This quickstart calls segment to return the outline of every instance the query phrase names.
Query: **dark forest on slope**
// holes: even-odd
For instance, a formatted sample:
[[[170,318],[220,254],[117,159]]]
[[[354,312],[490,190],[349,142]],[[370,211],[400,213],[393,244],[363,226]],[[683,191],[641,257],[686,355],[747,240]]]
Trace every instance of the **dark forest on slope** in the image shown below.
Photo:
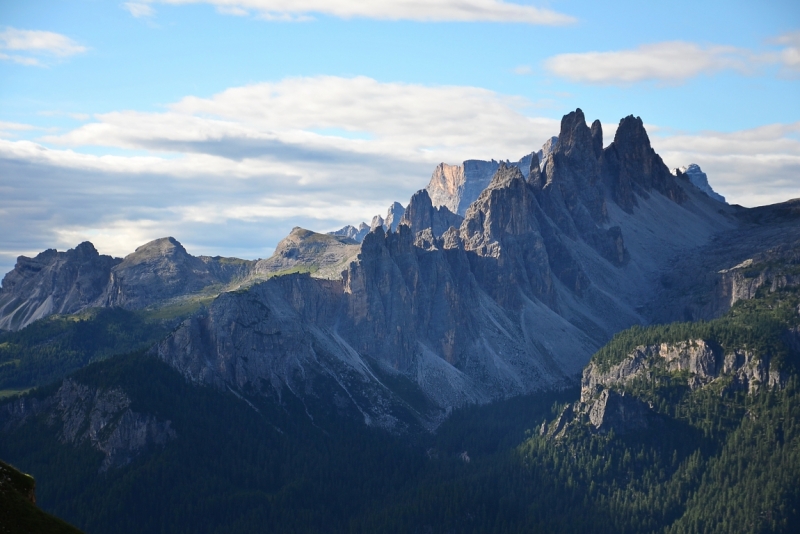
[[[755,393],[733,388],[724,376],[694,391],[686,385],[686,373],[663,374],[658,381],[627,383],[626,393],[650,401],[660,421],[651,428],[622,434],[597,432],[585,421],[557,437],[540,428],[552,426],[563,407],[577,399],[576,391],[524,396],[483,406],[469,406],[455,411],[434,435],[394,436],[345,418],[309,419],[302,401],[286,396],[278,403],[192,385],[163,363],[143,353],[112,357],[71,374],[71,380],[99,391],[120,388],[131,398],[130,410],[169,420],[178,438],[143,448],[123,465],[98,473],[104,455],[87,440],[66,445],[51,412],[45,410],[19,424],[4,410],[0,456],[40,479],[37,494],[41,507],[89,532],[233,532],[254,531],[297,532],[517,532],[529,530],[584,532],[784,532],[797,520],[800,501],[796,480],[800,477],[800,399],[796,348],[779,335],[798,325],[798,293],[787,289],[738,304],[723,318],[705,323],[637,328],[622,333],[594,358],[607,358],[611,346],[626,350],[637,346],[700,337],[730,350],[745,347],[771,359],[787,377],[780,387],[760,387]],[[60,389],[58,382],[22,397],[26,402],[43,401]]]

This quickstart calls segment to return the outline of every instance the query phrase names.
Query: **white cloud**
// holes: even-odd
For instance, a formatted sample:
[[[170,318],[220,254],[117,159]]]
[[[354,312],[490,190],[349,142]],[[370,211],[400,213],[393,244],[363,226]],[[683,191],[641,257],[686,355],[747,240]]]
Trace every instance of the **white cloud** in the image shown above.
[[[141,2],[126,2],[121,5],[125,9],[135,18],[151,17],[155,14],[155,10],[149,4]]]
[[[680,82],[703,73],[711,73],[728,69],[746,72],[752,68],[754,61],[752,54],[737,48],[728,46],[711,46],[703,47],[693,43],[678,41],[643,45],[632,50],[559,54],[545,61],[545,68],[555,75],[577,82],[597,84],[625,84],[653,80],[672,82]]]
[[[212,151],[217,155],[234,159],[249,158],[343,160],[376,157],[419,162],[459,161],[472,157],[520,157],[534,149],[558,128],[557,120],[529,118],[523,111],[532,104],[523,98],[507,97],[481,88],[452,86],[427,86],[397,83],[382,83],[366,77],[347,78],[320,76],[305,78],[290,78],[279,82],[256,84],[228,89],[210,98],[188,97],[170,106],[166,113],[117,112],[96,116],[97,120],[61,136],[47,137],[45,141],[77,146],[96,145],[190,153]],[[368,138],[349,138],[341,134],[323,135],[327,131],[366,133]]]
[[[784,34],[772,40],[773,44],[784,45],[778,54],[777,61],[782,64],[785,74],[794,75],[800,74],[800,31]]]
[[[207,3],[216,6],[220,11],[239,15],[254,12],[263,18],[275,20],[303,20],[314,14],[327,15],[346,19],[353,18],[364,18],[387,20],[441,21],[468,22],[478,21],[489,22],[512,22],[549,25],[561,25],[573,23],[575,18],[547,9],[499,0],[387,0],[375,1],[353,0],[152,0],[173,4]]]
[[[533,73],[531,66],[527,65],[520,65],[513,69],[513,72],[518,75],[529,75]]]
[[[80,53],[85,52],[87,48],[77,43],[68,37],[57,33],[45,31],[31,30],[22,30],[10,27],[0,33],[0,48],[7,50],[38,52],[45,52],[56,56],[63,57],[74,55]]]
[[[40,56],[58,57],[62,58],[85,52],[88,49],[64,35],[52,32],[35,30],[24,30],[8,27],[0,33],[0,50],[9,51],[13,53],[0,52],[0,60],[12,62],[28,66],[44,66]]]
[[[28,57],[17,55],[11,55],[0,53],[0,60],[7,61],[27,66],[43,66],[41,62],[35,58]]]
[[[0,121],[0,135],[7,134],[11,131],[26,131],[38,129],[35,126],[27,124],[22,123],[8,122],[4,121]]]

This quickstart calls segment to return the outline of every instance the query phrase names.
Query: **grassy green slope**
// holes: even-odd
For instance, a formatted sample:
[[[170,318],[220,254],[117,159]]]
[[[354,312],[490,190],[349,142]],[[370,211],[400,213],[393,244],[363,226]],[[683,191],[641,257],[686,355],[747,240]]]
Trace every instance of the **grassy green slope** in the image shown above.
[[[52,316],[35,322],[20,331],[0,333],[0,397],[5,393],[13,393],[53,382],[90,363],[117,354],[123,354],[150,346],[166,334],[167,330],[161,323],[153,321],[143,312],[135,312],[114,308],[90,310],[80,314],[65,316]]]

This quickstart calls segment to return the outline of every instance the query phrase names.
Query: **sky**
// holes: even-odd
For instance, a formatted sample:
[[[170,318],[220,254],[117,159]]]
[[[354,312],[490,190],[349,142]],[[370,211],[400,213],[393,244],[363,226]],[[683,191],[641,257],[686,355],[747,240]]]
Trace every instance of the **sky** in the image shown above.
[[[5,0],[0,3],[0,274],[11,271],[18,255],[32,256],[48,248],[67,250],[89,239],[101,253],[123,257],[151,239],[173,235],[192,253],[265,259],[295,225],[323,232],[366,221],[426,186],[435,165],[474,159],[518,160],[558,133],[561,116],[580,107],[589,122],[600,119],[608,146],[621,117],[641,116],[655,149],[670,168],[696,163],[706,172],[712,187],[731,202],[751,207],[800,197],[800,4],[796,0],[640,2],[500,0]]]

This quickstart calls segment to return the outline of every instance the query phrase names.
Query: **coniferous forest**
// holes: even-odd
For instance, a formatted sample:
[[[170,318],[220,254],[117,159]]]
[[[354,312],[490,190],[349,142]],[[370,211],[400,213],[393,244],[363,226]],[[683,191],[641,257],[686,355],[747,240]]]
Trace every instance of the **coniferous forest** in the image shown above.
[[[788,532],[800,517],[800,382],[797,351],[785,334],[798,325],[798,292],[787,289],[739,303],[720,320],[634,328],[619,334],[592,359],[606,369],[637,346],[702,339],[724,351],[746,349],[770,361],[786,378],[780,386],[745,389],[731,387],[730,376],[696,389],[687,386],[686,372],[655,374],[619,388],[651,405],[657,422],[646,429],[624,433],[598,432],[585,421],[558,435],[545,431],[580,394],[577,389],[531,395],[457,410],[435,431],[393,435],[347,418],[310,418],[307,406],[287,395],[279,401],[193,385],[164,363],[142,350],[111,356],[115,348],[132,348],[159,333],[144,320],[110,311],[72,320],[57,318],[0,338],[5,368],[27,370],[28,358],[44,361],[59,350],[70,354],[69,362],[83,362],[50,369],[97,391],[121,388],[130,397],[132,410],[170,421],[177,437],[166,444],[151,446],[123,465],[101,470],[102,454],[87,442],[68,444],[46,411],[17,425],[5,416],[0,457],[37,479],[37,503],[45,510],[88,532],[519,532]],[[52,382],[4,403],[44,401],[60,387],[51,373],[37,378]],[[38,376],[4,370],[5,387],[31,387]]]

